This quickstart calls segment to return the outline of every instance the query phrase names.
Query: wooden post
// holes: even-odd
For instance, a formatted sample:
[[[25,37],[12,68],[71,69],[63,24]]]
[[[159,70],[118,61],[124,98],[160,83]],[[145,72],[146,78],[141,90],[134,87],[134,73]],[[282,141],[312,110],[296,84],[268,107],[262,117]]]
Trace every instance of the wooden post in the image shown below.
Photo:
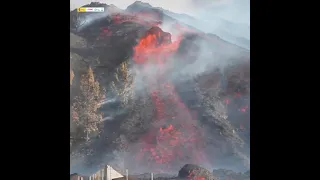
[[[126,180],[128,180],[128,169],[126,169]]]

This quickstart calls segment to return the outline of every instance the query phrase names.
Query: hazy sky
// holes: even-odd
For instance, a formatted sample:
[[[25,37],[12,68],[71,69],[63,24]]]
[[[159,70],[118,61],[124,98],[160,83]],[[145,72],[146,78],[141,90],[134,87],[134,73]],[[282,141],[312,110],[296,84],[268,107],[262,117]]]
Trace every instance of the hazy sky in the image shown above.
[[[150,4],[155,7],[161,7],[168,10],[178,13],[183,13],[192,15],[197,17],[210,19],[210,16],[219,16],[223,18],[227,19],[231,21],[235,21],[249,24],[250,18],[250,0],[141,0]],[[108,4],[113,4],[121,9],[125,9],[129,5],[136,1],[134,0],[95,0],[97,1],[102,2]],[[94,0],[70,0],[70,5],[72,9],[76,8],[94,1]]]

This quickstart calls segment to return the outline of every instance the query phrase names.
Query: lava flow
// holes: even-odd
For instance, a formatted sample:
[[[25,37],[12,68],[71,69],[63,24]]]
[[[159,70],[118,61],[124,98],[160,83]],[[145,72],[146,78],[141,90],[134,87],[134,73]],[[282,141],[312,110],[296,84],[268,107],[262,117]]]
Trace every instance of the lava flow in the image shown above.
[[[196,118],[192,117],[189,111],[176,92],[174,86],[169,80],[164,77],[165,72],[163,66],[171,58],[169,58],[179,47],[181,39],[171,43],[171,35],[162,31],[159,27],[152,27],[134,48],[134,60],[136,64],[140,64],[142,67],[141,71],[147,71],[150,63],[158,67],[153,76],[147,75],[148,90],[152,98],[153,105],[156,109],[155,116],[156,121],[151,123],[160,125],[159,126],[155,125],[155,129],[150,129],[148,133],[141,139],[143,146],[140,153],[137,157],[137,162],[148,162],[149,166],[162,164],[169,169],[171,165],[176,164],[185,160],[196,163],[204,163],[206,159],[203,154],[203,148],[201,132],[195,125]]]
[[[189,174],[187,179],[190,180],[204,180],[206,179],[202,176],[197,176],[191,171]]]

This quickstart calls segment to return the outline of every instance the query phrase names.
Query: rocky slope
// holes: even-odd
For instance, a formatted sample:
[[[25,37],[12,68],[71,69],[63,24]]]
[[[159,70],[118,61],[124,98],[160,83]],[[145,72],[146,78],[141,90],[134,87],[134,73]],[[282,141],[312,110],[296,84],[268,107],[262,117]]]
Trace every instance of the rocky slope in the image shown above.
[[[132,10],[120,10],[113,6],[94,3],[86,6],[106,6],[106,13],[97,18],[85,13],[80,15],[74,11],[70,13],[72,31],[70,38],[70,55],[71,69],[74,74],[74,82],[90,66],[94,72],[96,78],[107,91],[107,98],[101,109],[104,113],[104,127],[101,134],[90,141],[72,150],[71,163],[71,170],[74,164],[81,168],[74,170],[80,173],[90,173],[83,171],[107,163],[122,169],[126,168],[136,172],[166,171],[177,172],[181,166],[187,163],[200,163],[206,167],[230,167],[237,170],[248,170],[250,163],[250,127],[249,123],[250,95],[250,56],[249,51],[229,43],[214,35],[201,32],[195,29],[182,33],[176,48],[176,32],[166,32],[161,28],[163,17],[158,19],[160,12],[146,11],[142,13],[152,13],[149,19],[140,19],[136,8],[127,7]],[[162,68],[156,63],[157,74],[151,69],[155,66],[137,63],[138,46],[144,39],[148,39],[149,35],[156,38],[151,49],[142,50],[142,55],[150,53],[155,60],[162,56],[159,61],[166,59]],[[71,84],[71,99],[78,88],[77,83]],[[79,17],[90,20],[84,21],[82,28],[76,27]],[[124,103],[120,103],[124,97],[129,100]],[[161,100],[161,105],[156,103],[157,98]],[[155,88],[159,94],[155,96]],[[143,157],[137,159],[142,153]],[[163,117],[158,116],[163,113]]]

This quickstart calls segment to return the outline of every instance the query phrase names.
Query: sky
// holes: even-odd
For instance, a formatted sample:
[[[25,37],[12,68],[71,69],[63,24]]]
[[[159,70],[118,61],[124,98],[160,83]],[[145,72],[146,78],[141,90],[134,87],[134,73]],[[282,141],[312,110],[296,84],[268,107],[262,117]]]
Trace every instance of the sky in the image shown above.
[[[184,13],[184,11],[186,11],[191,12],[193,9],[192,4],[192,0],[143,0],[141,1],[146,2],[152,5],[152,6],[165,8],[165,9],[179,13]],[[113,4],[119,8],[122,9],[124,9],[129,5],[136,1],[134,0],[99,0],[99,2],[103,2],[109,4]],[[72,10],[80,5],[83,5],[91,2],[93,0],[70,0],[71,6]]]
[[[184,13],[198,18],[211,20],[210,19],[211,16],[218,16],[227,20],[240,23],[250,24],[250,0],[143,0],[141,1],[146,2],[155,7],[161,7],[167,10],[177,13]],[[102,2],[108,4],[113,4],[121,9],[125,9],[129,5],[136,1],[134,0],[101,0],[98,2]],[[95,0],[70,0],[70,6],[72,10],[76,8],[94,1]]]

